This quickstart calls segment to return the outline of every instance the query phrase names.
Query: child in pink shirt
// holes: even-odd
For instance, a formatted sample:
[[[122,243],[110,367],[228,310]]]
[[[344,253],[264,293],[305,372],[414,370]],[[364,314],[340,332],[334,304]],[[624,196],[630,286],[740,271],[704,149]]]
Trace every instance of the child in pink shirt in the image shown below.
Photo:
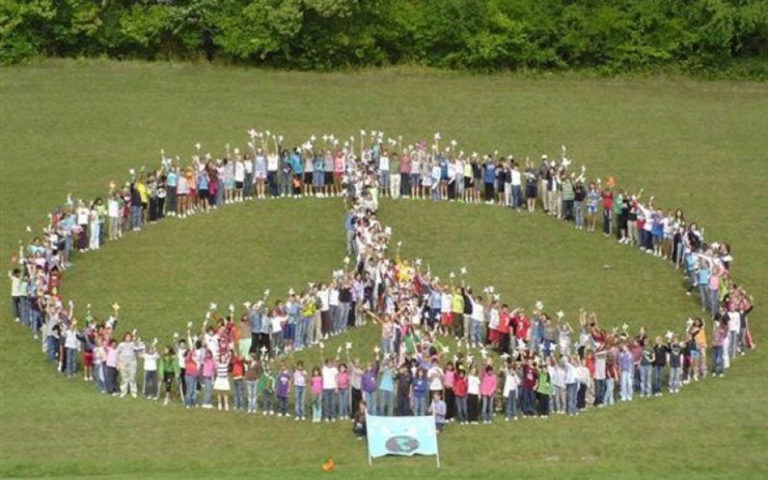
[[[483,420],[483,423],[491,423],[493,414],[493,405],[494,395],[497,384],[497,379],[494,371],[492,365],[487,365],[484,370],[481,380],[480,392],[481,394],[481,416]]]
[[[318,423],[321,421],[322,411],[322,404],[321,400],[322,392],[322,375],[319,367],[313,367],[312,374],[310,381],[310,387],[312,410],[312,423]]]
[[[339,367],[339,371],[337,375],[337,382],[339,405],[339,417],[342,419],[349,418],[349,410],[348,406],[349,400],[349,375],[346,364],[341,363]]]

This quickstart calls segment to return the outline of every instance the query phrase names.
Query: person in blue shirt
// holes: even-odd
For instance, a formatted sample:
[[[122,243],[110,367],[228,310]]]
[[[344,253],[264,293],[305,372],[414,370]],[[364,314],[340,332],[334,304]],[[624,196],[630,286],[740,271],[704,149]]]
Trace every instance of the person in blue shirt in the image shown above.
[[[708,303],[708,287],[710,274],[710,270],[708,262],[703,258],[699,258],[699,265],[697,273],[698,279],[698,285],[700,293],[700,298],[702,311],[706,310]]]
[[[488,203],[492,203],[494,196],[494,184],[496,177],[496,165],[491,157],[487,157],[485,162],[483,166],[483,181],[485,189],[485,201]]]
[[[439,289],[436,285],[431,291],[429,301],[430,309],[428,322],[430,328],[434,328],[440,313],[441,305],[441,299],[442,295]]]
[[[426,369],[419,367],[413,380],[413,402],[414,406],[413,413],[417,416],[421,416],[426,414],[426,403],[429,390],[429,383],[426,374]]]
[[[293,173],[293,195],[297,196],[301,195],[301,186],[304,172],[302,159],[299,154],[298,149],[295,148],[291,154],[290,159],[291,169]]]
[[[377,412],[381,415],[392,416],[394,412],[394,380],[395,372],[393,368],[391,360],[387,360],[380,372],[378,391],[378,401]]]

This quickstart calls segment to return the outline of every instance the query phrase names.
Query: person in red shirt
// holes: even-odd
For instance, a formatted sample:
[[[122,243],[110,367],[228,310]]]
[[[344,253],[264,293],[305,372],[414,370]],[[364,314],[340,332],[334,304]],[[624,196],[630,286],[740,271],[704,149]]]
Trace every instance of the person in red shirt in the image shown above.
[[[244,363],[240,354],[233,349],[231,352],[232,355],[230,365],[234,389],[234,410],[245,410],[246,404],[246,399],[244,385]]]
[[[525,316],[523,308],[517,308],[513,313],[512,322],[513,322],[515,337],[516,339],[527,343],[529,339],[531,323],[527,316]]]
[[[510,319],[509,308],[507,304],[503,304],[499,318],[498,330],[499,338],[499,353],[509,353],[510,343]]]
[[[468,424],[467,396],[468,392],[468,387],[466,377],[466,373],[463,367],[459,367],[457,374],[454,380],[453,392],[455,401],[457,421],[461,424]]]
[[[609,236],[611,231],[610,225],[614,196],[613,192],[610,186],[601,192],[603,208],[603,221],[602,225],[603,229],[603,233],[605,236]]]
[[[524,415],[532,416],[536,415],[535,402],[535,396],[534,389],[538,375],[538,372],[530,357],[527,357],[522,368],[521,393],[522,393],[521,404],[521,409]]]

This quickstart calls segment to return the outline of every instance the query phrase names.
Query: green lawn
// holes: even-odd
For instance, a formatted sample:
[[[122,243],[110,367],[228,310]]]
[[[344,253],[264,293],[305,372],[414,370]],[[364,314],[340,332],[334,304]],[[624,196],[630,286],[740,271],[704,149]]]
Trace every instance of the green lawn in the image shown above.
[[[386,458],[368,467],[363,444],[351,437],[348,424],[318,425],[160,406],[148,401],[105,398],[79,380],[65,381],[46,364],[37,345],[10,318],[7,296],[0,300],[0,477],[265,477],[304,478],[321,474],[320,465],[330,455],[337,463],[336,475],[351,478],[526,476],[649,478],[764,477],[768,469],[768,410],[762,397],[768,389],[768,356],[761,342],[768,334],[762,315],[763,299],[768,298],[767,219],[762,203],[768,171],[765,141],[768,84],[733,82],[698,82],[679,78],[589,79],[582,77],[474,76],[395,70],[324,74],[261,71],[197,65],[59,61],[0,69],[0,98],[3,146],[0,162],[0,253],[7,263],[27,224],[41,226],[48,210],[72,191],[77,199],[103,194],[110,179],[123,180],[128,168],[157,162],[159,149],[188,156],[197,140],[215,151],[228,142],[243,145],[247,127],[269,128],[298,143],[314,133],[352,134],[362,127],[417,139],[440,130],[444,139],[457,138],[465,150],[499,149],[519,156],[555,153],[564,142],[575,162],[587,164],[592,175],[614,175],[622,187],[644,188],[666,208],[683,207],[687,217],[704,225],[707,238],[730,242],[736,259],[732,270],[758,300],[751,324],[760,349],[734,362],[726,378],[689,385],[680,395],[589,411],[581,417],[451,428],[439,439],[443,468],[435,472],[433,458]],[[172,219],[77,259],[74,269],[66,274],[64,294],[105,314],[112,301],[121,303],[122,326],[167,339],[193,317],[199,319],[210,301],[239,304],[269,288],[276,293],[327,277],[343,258],[343,209],[338,199],[254,201],[184,220]],[[442,277],[464,265],[474,286],[495,285],[507,302],[529,306],[541,299],[549,309],[562,308],[572,321],[579,306],[597,310],[606,325],[648,325],[655,333],[679,328],[686,317],[698,313],[696,302],[683,294],[680,275],[662,262],[594,234],[579,232],[543,215],[516,214],[496,207],[404,201],[383,203],[380,218],[392,227],[408,258],[422,257]],[[371,325],[331,343],[353,340],[357,354],[370,350],[378,334]],[[317,351],[302,355],[311,361],[320,357]]]

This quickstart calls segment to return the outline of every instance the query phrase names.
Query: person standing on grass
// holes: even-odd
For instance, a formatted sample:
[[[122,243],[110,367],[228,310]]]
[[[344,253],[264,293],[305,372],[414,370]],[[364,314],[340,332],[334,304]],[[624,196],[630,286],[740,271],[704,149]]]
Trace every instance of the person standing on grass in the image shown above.
[[[569,357],[564,355],[563,359],[563,363],[565,371],[566,397],[566,414],[570,416],[578,415],[577,407],[578,393],[578,366],[579,356],[575,354]]]
[[[174,378],[177,378],[179,374],[179,367],[177,358],[173,348],[173,346],[168,345],[165,349],[163,354],[159,359],[158,370],[162,376],[163,384],[165,388],[165,396],[163,404],[168,405],[172,396],[172,391]]]
[[[682,348],[678,337],[676,334],[668,345],[669,353],[669,363],[670,367],[669,376],[669,393],[673,394],[679,392],[681,382]]]
[[[609,236],[611,232],[611,216],[614,199],[614,194],[609,184],[601,193],[601,200],[603,208],[602,230],[603,236]]]
[[[143,398],[156,400],[159,396],[158,381],[158,362],[159,356],[156,351],[154,343],[146,347],[146,348],[140,355],[143,360],[144,373],[143,378]]]
[[[399,416],[407,416],[411,415],[411,392],[414,379],[407,365],[402,363],[399,368],[395,380],[396,380],[397,388],[396,414]]]
[[[504,381],[502,395],[505,401],[504,409],[505,421],[509,421],[511,419],[517,420],[517,410],[516,406],[518,390],[520,380],[517,374],[514,360],[510,357],[507,357],[503,368],[504,376]]]
[[[469,419],[468,414],[467,396],[468,388],[466,374],[463,365],[458,365],[457,372],[455,377],[453,391],[455,400],[457,421],[460,424],[468,424]]]
[[[413,396],[413,411],[415,416],[421,416],[426,414],[426,403],[429,390],[429,383],[425,369],[420,366],[417,370],[412,382]]]
[[[468,414],[469,422],[473,424],[477,424],[479,419],[480,412],[480,408],[481,380],[478,374],[478,370],[476,366],[472,365],[468,376],[467,377],[467,388],[468,396],[467,394]]]
[[[245,365],[245,379],[247,395],[247,413],[252,414],[257,413],[258,405],[258,388],[262,372],[261,363],[257,358],[254,352],[247,357],[247,361]]]
[[[663,344],[661,336],[657,336],[653,347],[652,356],[653,375],[652,390],[652,394],[655,396],[661,396],[661,379],[664,367],[666,366],[667,356],[669,352],[668,346]]]
[[[481,414],[484,423],[491,423],[493,420],[493,404],[494,396],[496,393],[496,373],[491,365],[486,365],[483,369],[483,375],[480,381]]]
[[[337,384],[338,369],[336,366],[336,360],[330,358],[326,358],[321,372],[322,380],[322,407],[323,419],[327,422],[336,420],[338,382]]]
[[[259,382],[259,386],[258,388],[262,398],[262,413],[264,416],[276,414],[274,413],[273,395],[275,390],[275,377],[272,372],[272,366],[270,361],[266,360],[262,361],[263,368]]]
[[[298,361],[293,370],[293,376],[292,380],[294,391],[294,413],[295,421],[306,420],[305,408],[305,404],[307,380],[307,376],[304,367],[303,361]]]
[[[194,348],[189,348],[186,352],[184,362],[184,381],[186,389],[185,396],[185,407],[189,409],[197,406],[196,399],[198,380],[200,369],[200,364],[197,353]]]
[[[138,391],[135,378],[137,367],[137,353],[143,350],[143,345],[134,341],[133,334],[129,332],[126,332],[121,343],[117,345],[116,351],[117,357],[117,369],[120,373],[121,380],[120,393],[120,398],[124,397],[130,392],[133,397],[137,399]]]
[[[717,376],[722,377],[724,376],[724,345],[728,331],[727,323],[719,319],[713,322],[713,339],[712,344],[713,362],[712,373],[713,377]]]
[[[543,365],[538,369],[535,361],[533,367],[537,369],[537,378],[534,386],[534,390],[536,393],[536,398],[538,405],[538,413],[539,417],[548,418],[550,411],[550,396],[552,392],[551,378],[549,373]]]
[[[215,371],[215,379],[213,388],[217,393],[217,406],[219,411],[224,410],[228,412],[229,408],[228,395],[231,388],[229,378],[229,371],[231,363],[231,354],[225,350],[219,352],[216,360]]]
[[[290,417],[291,415],[288,410],[288,401],[290,394],[292,374],[285,363],[286,362],[282,362],[275,383],[275,391],[277,399],[277,415],[280,417]]]
[[[618,365],[620,381],[620,401],[625,402],[632,401],[632,395],[633,391],[632,384],[633,358],[632,354],[629,349],[628,344],[624,342],[618,355]]]
[[[437,433],[441,433],[443,429],[446,422],[445,413],[446,415],[446,403],[442,400],[440,392],[433,392],[432,397],[432,401],[429,408],[429,413],[434,415]]]
[[[312,374],[310,380],[310,388],[312,412],[312,423],[319,423],[322,419],[322,405],[323,383],[323,379],[321,371],[319,367],[315,366],[312,370]]]

